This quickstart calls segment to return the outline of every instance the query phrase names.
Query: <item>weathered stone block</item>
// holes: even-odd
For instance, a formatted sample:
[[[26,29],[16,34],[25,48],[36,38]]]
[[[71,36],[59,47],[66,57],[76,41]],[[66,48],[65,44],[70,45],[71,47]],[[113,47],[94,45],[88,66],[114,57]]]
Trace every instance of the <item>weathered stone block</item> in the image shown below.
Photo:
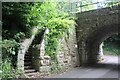
[[[42,66],[46,66],[50,65],[50,60],[49,60],[43,59],[45,60],[41,60],[40,62]]]
[[[39,72],[50,72],[51,70],[51,66],[41,66],[39,70],[41,71]]]
[[[68,62],[68,60],[63,61],[66,65]]]
[[[39,58],[40,60],[44,60],[44,56],[40,56]]]
[[[59,57],[60,58],[64,58],[64,54],[59,54],[58,58]]]
[[[50,56],[44,56],[44,59],[49,60],[50,60]]]

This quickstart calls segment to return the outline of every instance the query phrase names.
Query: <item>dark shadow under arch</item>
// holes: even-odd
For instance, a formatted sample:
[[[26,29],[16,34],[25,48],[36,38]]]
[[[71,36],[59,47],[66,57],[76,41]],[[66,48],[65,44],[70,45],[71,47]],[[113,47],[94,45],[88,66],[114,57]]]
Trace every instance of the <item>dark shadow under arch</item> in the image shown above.
[[[88,64],[93,64],[97,63],[97,54],[99,50],[99,46],[101,43],[102,42],[108,38],[109,37],[115,34],[116,34],[120,33],[120,24],[112,24],[114,25],[109,25],[101,27],[96,30],[89,35],[88,36],[86,40],[86,50],[85,48],[87,56],[87,61],[86,59],[87,63]]]

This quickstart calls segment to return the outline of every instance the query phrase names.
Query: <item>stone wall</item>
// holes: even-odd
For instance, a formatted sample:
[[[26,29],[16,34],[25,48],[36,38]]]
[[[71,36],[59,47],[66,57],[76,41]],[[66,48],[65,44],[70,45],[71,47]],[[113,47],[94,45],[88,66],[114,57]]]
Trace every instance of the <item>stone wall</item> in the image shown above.
[[[59,49],[57,53],[57,55],[58,67],[62,69],[60,70],[64,70],[66,69],[75,67],[79,65],[79,58],[77,49],[76,34],[75,27],[74,27],[71,33],[70,35],[69,33],[69,38],[65,38],[65,37],[60,40],[59,43],[60,44]],[[46,55],[45,54],[45,49],[44,38],[46,33],[47,35],[46,31],[45,31],[43,36],[41,40],[42,41],[38,41],[40,42],[36,44],[33,43],[33,45],[36,45],[32,48],[32,52],[33,60],[32,58],[33,67],[38,71],[42,73],[49,73],[54,65],[51,60],[50,56]]]
[[[32,49],[32,58],[33,56],[32,60],[33,68],[42,73],[46,73],[50,72],[51,69],[50,60],[51,62],[50,57],[51,56],[45,55],[45,42],[44,38],[47,33],[47,30],[43,31],[42,33],[38,34],[37,38],[34,39],[38,39],[40,40],[35,40],[33,44],[34,47]]]
[[[59,67],[63,68],[67,69],[65,68],[70,68],[75,67],[79,65],[79,57],[77,49],[76,34],[75,27],[72,32],[69,37],[69,38],[66,39],[64,36],[64,38],[60,40],[61,48],[62,46],[61,51],[60,49],[57,55],[58,63],[59,63]]]
[[[17,61],[17,65],[18,69],[24,70],[24,58],[25,54],[28,50],[33,41],[35,37],[35,35],[32,35],[31,37],[24,40],[23,41],[20,46],[20,49],[18,51]]]

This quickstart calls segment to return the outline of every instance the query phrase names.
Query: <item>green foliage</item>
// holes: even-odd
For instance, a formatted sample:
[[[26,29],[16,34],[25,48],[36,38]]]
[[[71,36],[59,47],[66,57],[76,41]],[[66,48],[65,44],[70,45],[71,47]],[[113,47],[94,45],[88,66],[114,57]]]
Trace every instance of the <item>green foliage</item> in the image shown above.
[[[47,26],[49,30],[49,34],[46,35],[47,40],[46,47],[46,53],[47,53],[51,56],[57,54],[57,52],[56,52],[58,47],[57,47],[60,40],[62,38],[67,36],[67,32],[69,36],[69,27],[70,29],[72,24],[73,26],[74,22],[73,20],[64,19],[56,18],[54,19],[52,21],[52,18],[49,22],[48,20],[48,26]]]
[[[2,75],[1,73],[2,78],[14,78],[18,77],[19,73],[20,74],[19,70],[14,69],[15,65],[16,67],[16,61],[17,63],[16,57],[19,46],[19,44],[14,40],[6,40],[8,39],[1,41],[0,44],[2,47],[2,60],[3,60],[1,64],[2,68]]]
[[[2,7],[3,13],[3,27],[4,25],[3,32],[3,40],[1,44],[2,44],[3,52],[3,56],[4,54],[5,58],[11,56],[11,55],[16,53],[18,48],[19,48],[19,44],[17,43],[21,42],[21,38],[22,39],[28,35],[29,36],[32,34],[36,34],[36,31],[31,31],[32,28],[35,27],[39,29],[38,33],[41,29],[49,29],[49,33],[45,35],[45,46],[46,54],[51,56],[52,59],[57,62],[56,57],[57,51],[57,47],[58,49],[60,39],[61,39],[64,37],[69,37],[69,35],[70,31],[75,24],[74,20],[73,20],[75,17],[68,14],[69,13],[64,12],[61,10],[60,9],[61,5],[63,8],[63,5],[53,2],[55,3],[48,1],[50,2],[45,1],[47,2],[43,2],[27,3],[19,3],[21,2],[15,3],[3,3],[3,9]],[[7,35],[4,35],[5,34]]]
[[[14,34],[14,39],[18,42],[23,42],[21,41],[25,38],[25,34],[22,32],[17,33],[15,36]]]
[[[51,73],[59,73],[61,69],[57,63],[58,62],[52,62],[51,65],[52,63],[51,68]]]
[[[114,35],[110,37],[104,41],[104,48],[105,54],[114,55],[120,55],[120,44],[119,46],[120,42],[120,34],[116,35]]]
[[[2,74],[1,73],[2,78],[7,78],[5,79],[12,78],[18,78],[22,73],[21,74],[20,70],[14,69],[13,68],[11,65],[11,63],[9,59],[4,60],[2,61],[2,65],[0,66],[2,66],[2,70],[0,70]]]
[[[59,68],[57,59],[56,57],[58,56],[56,56],[58,52],[58,49],[61,48],[59,44],[59,41],[64,37],[70,38],[69,37],[69,35],[73,28],[75,24],[74,20],[75,18],[76,17],[72,16],[65,12],[63,12],[64,10],[59,8],[62,6],[62,7],[64,6],[58,3],[47,2],[43,3],[39,2],[41,3],[34,3],[34,5],[31,10],[32,19],[33,17],[38,25],[37,26],[40,30],[43,29],[48,29],[49,31],[49,33],[45,35],[45,54],[50,56],[53,62],[52,67],[52,72],[56,72],[57,70],[59,73],[60,68]]]
[[[18,50],[20,46],[18,42],[17,43],[14,39],[12,40],[6,40],[8,39],[1,41],[0,44],[2,47],[2,59],[4,60],[8,58],[11,60],[11,64],[15,67],[16,67],[17,60],[17,56]]]
[[[2,20],[3,26],[3,30],[2,34],[7,34],[6,35],[2,35],[3,37],[3,38],[7,39],[15,37],[13,36],[20,32],[23,32],[27,35],[25,36],[29,36],[31,35],[29,31],[29,29],[30,31],[32,27],[37,26],[34,24],[36,24],[35,22],[31,22],[31,19],[32,15],[30,15],[30,11],[32,7],[33,3],[31,2],[32,3],[28,2],[24,3],[18,2],[6,2],[2,3],[2,10],[3,16],[2,14],[3,19]],[[7,36],[8,33],[9,36]]]
[[[104,54],[109,55],[120,55],[120,47],[118,46],[119,45],[114,42],[107,42],[106,44],[105,42],[104,50]]]
[[[64,37],[68,34],[69,34],[69,29],[73,28],[70,26],[75,24],[75,22],[73,20],[74,17],[71,17],[69,14],[59,10],[61,5],[59,3],[45,2],[43,3],[34,3],[34,5],[31,10],[31,14],[34,19],[36,19],[36,22],[38,22],[38,25],[39,29],[43,29],[44,28],[49,29],[49,33],[47,34],[46,35],[45,43],[46,49],[45,47],[46,51],[46,54],[50,55],[53,58],[51,59],[55,59],[55,57],[57,53],[56,50],[57,52],[57,48],[59,40],[60,39]]]
[[[35,3],[29,2],[24,3],[18,2],[3,2],[2,5],[2,15],[3,13],[2,18],[3,16],[2,21],[3,25],[2,30],[2,37],[3,41],[0,42],[0,44],[2,47],[2,59],[6,60],[4,59],[9,58],[11,60],[11,64],[15,67],[17,60],[17,55],[19,47],[20,46],[19,43],[22,42],[25,37],[29,37],[32,33],[31,32],[31,28],[32,28],[37,25],[36,24],[35,22],[37,21],[31,22],[32,20],[32,15],[30,15],[31,10],[32,6]]]
[[[88,11],[94,9],[94,4],[92,4],[92,1],[86,0],[85,0],[81,2],[81,7],[83,12],[86,11]]]
[[[0,42],[0,44],[2,47],[2,57],[5,58],[9,57],[16,54],[18,52],[16,52],[19,47],[19,44],[14,40],[4,40]]]
[[[120,2],[116,2],[112,1],[114,2],[110,2],[106,4],[107,6],[113,8],[111,7],[116,6],[120,5]]]

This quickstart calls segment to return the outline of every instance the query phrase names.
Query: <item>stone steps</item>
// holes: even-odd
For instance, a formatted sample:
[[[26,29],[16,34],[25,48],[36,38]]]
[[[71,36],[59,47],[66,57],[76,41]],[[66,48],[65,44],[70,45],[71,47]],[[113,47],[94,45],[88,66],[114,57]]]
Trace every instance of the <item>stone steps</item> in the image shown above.
[[[25,73],[33,73],[37,71],[34,69],[27,69],[26,68]]]
[[[24,61],[24,66],[28,66],[32,64],[31,62],[27,61],[25,63]]]
[[[32,57],[32,55],[25,55],[25,58],[27,58],[31,59]]]
[[[37,72],[33,72],[29,73],[26,73],[26,75],[30,78],[35,77],[33,76],[37,75]]]
[[[28,62],[32,62],[32,60],[30,59],[26,59],[23,61]]]
[[[24,66],[25,71],[27,69],[34,69],[30,66]]]
[[[30,78],[37,74],[36,70],[32,67],[32,54],[30,53],[26,53],[24,59],[24,69],[25,73],[28,77],[29,78]]]

